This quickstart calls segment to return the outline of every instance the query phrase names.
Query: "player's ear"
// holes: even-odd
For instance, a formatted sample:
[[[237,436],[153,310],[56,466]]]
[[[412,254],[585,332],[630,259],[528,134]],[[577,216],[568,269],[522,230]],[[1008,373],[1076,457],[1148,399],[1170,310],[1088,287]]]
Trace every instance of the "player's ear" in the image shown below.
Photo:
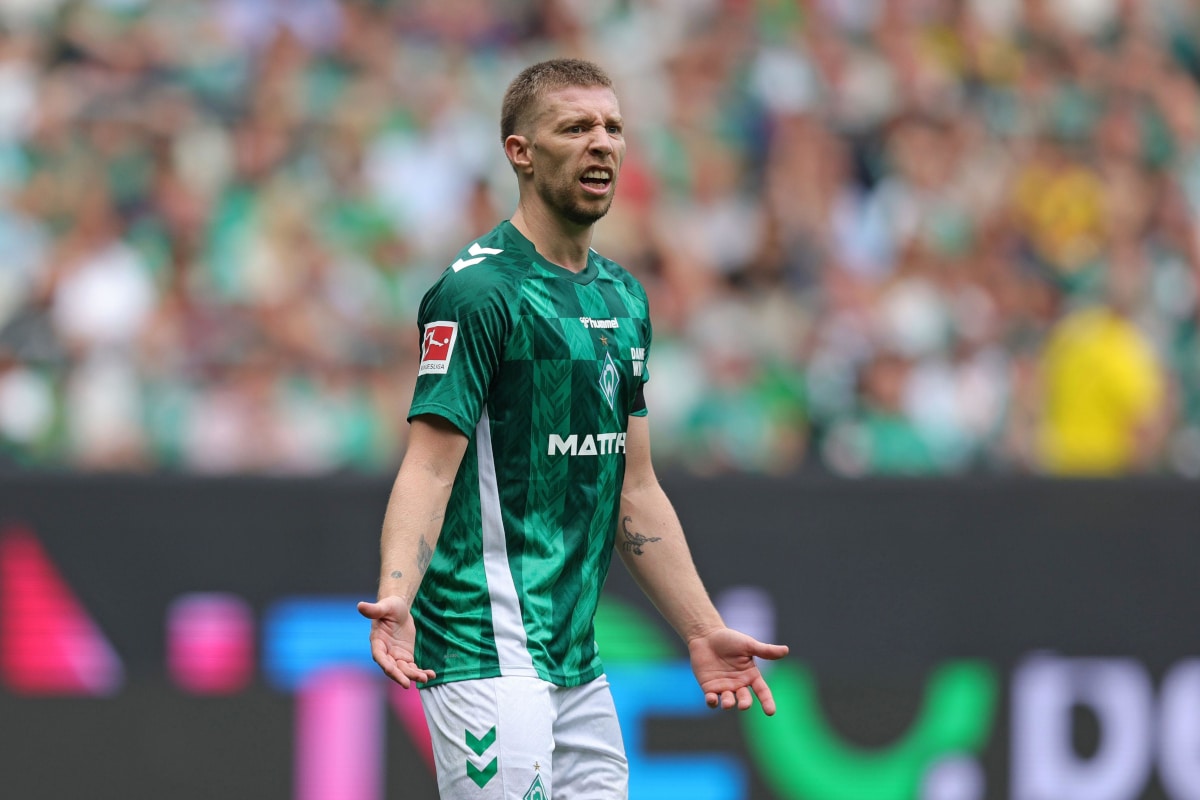
[[[511,134],[504,140],[504,148],[507,157],[514,169],[519,173],[526,173],[532,168],[531,141],[525,137],[517,134]]]

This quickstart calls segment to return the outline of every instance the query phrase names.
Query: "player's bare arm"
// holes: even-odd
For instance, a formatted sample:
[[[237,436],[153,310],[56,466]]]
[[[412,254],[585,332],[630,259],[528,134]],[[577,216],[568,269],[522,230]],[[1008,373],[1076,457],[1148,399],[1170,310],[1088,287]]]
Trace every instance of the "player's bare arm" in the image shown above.
[[[431,416],[414,418],[408,449],[393,486],[384,520],[381,541],[381,573],[377,601],[358,603],[358,611],[372,621],[370,638],[373,658],[388,676],[407,689],[413,681],[424,682],[435,676],[432,670],[422,669],[414,660],[415,628],[410,609],[422,579],[432,560],[454,479],[467,444],[467,438],[447,421]]]
[[[636,556],[641,556],[645,554],[645,546],[663,540],[657,536],[647,536],[631,528],[633,517],[628,515],[621,518],[622,539],[619,543],[624,552]]]
[[[695,567],[678,517],[655,476],[650,455],[648,423],[645,418],[631,417],[627,434],[626,475],[621,494],[621,520],[616,549],[630,573],[658,610],[687,643],[693,670],[710,707],[749,709],[755,696],[768,716],[776,712],[773,697],[754,659],[779,659],[789,652],[786,646],[762,643],[747,635],[726,627],[707,593]]]
[[[419,541],[418,545],[417,564],[417,569],[422,576],[426,573],[433,556],[433,548],[423,535]],[[439,524],[440,520],[442,515],[439,515]]]

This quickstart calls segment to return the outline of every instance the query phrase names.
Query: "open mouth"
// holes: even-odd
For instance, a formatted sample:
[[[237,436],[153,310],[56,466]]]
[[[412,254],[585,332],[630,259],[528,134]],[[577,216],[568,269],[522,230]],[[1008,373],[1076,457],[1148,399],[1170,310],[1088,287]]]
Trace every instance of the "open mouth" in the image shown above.
[[[599,168],[594,168],[586,171],[581,178],[581,183],[588,189],[596,193],[606,193],[612,182],[612,174],[610,170]]]

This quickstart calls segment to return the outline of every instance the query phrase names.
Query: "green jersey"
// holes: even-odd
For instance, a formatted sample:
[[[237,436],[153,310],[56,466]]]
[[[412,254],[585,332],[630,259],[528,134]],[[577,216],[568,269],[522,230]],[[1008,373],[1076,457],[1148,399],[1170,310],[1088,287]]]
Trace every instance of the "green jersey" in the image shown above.
[[[457,680],[514,675],[538,677],[561,686],[580,685],[602,674],[592,621],[611,560],[625,465],[625,440],[629,415],[646,413],[640,395],[652,333],[643,286],[617,264],[591,252],[585,269],[577,274],[546,261],[508,221],[463,250],[423,299],[419,314],[422,357],[409,419],[429,413],[447,419],[470,438],[454,484],[439,541],[413,607],[418,632],[416,662],[438,674],[428,685]]]

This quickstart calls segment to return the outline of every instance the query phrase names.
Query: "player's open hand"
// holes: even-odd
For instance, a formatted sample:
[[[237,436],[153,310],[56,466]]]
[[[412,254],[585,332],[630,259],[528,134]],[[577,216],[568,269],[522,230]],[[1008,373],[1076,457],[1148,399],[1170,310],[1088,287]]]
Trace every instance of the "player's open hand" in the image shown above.
[[[716,708],[748,710],[756,696],[765,714],[774,715],[776,708],[772,694],[754,659],[759,658],[774,660],[784,657],[789,651],[786,645],[765,644],[739,631],[724,627],[688,641],[688,647],[692,668],[709,707]]]
[[[413,681],[423,683],[435,677],[434,671],[419,668],[416,664],[414,655],[416,627],[407,603],[398,597],[385,597],[374,603],[360,602],[357,606],[358,611],[365,617],[372,620],[370,642],[373,659],[389,677],[405,688],[410,688]]]

